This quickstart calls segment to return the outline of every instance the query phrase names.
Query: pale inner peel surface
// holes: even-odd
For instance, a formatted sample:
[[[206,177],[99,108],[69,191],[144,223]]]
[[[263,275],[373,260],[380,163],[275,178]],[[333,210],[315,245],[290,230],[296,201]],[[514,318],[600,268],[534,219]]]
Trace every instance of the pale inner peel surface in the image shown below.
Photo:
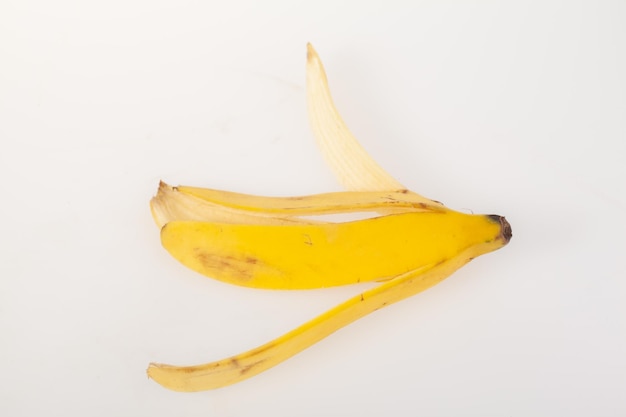
[[[378,165],[369,155],[353,136],[336,109],[331,96],[325,71],[322,62],[312,45],[308,43],[307,48],[306,81],[308,112],[312,131],[324,158],[340,182],[346,189],[356,191],[381,191],[406,189],[402,185]]]
[[[245,194],[227,191],[185,186],[175,187],[179,192],[190,195],[211,203],[226,207],[274,216],[278,214],[294,216],[376,211],[395,212],[418,211],[439,211],[445,209],[441,205],[407,190],[391,191],[338,192],[292,197],[270,197]]]
[[[157,194],[150,202],[152,216],[159,228],[170,222],[182,220],[189,221],[199,221],[234,224],[280,225],[299,224],[320,224],[325,222],[309,219],[305,219],[283,215],[266,213],[261,211],[244,210],[231,206],[221,204],[197,197],[192,194],[179,191],[178,187],[173,187],[161,182]]]

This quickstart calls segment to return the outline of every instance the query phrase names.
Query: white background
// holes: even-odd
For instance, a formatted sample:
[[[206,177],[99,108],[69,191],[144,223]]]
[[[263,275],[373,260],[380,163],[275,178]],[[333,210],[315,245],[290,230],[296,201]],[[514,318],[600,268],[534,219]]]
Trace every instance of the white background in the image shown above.
[[[0,217],[0,414],[4,416],[517,416],[626,416],[626,173],[626,3],[622,1],[258,1],[5,1],[0,2]],[[192,365],[219,359],[264,343],[363,289],[354,287],[304,292],[271,292],[229,286],[194,273],[176,262],[162,248],[147,205],[160,181],[268,195],[297,195],[340,190],[316,150],[306,116],[304,89],[305,42],[312,41],[324,61],[336,103],[353,132],[380,163],[409,188],[460,210],[507,215],[515,234],[508,247],[478,259],[432,290],[362,319],[278,367],[233,387],[193,394],[170,392],[145,377],[149,361]]]

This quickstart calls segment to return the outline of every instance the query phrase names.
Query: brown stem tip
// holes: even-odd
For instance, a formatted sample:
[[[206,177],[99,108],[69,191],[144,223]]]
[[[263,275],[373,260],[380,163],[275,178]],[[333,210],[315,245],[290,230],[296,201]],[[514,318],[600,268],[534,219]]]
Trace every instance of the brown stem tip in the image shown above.
[[[505,244],[509,242],[512,236],[512,230],[510,225],[508,221],[503,216],[495,215],[488,215],[488,217],[495,222],[499,223],[501,227],[501,230],[499,238],[503,240]]]

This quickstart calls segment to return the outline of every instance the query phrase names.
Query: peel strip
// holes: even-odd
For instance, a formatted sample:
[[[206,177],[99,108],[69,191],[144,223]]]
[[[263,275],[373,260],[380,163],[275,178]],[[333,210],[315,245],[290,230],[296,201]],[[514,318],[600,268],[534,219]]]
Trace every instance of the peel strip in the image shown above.
[[[374,311],[423,291],[435,285],[447,277],[467,262],[470,258],[464,253],[447,261],[408,272],[350,299],[297,328],[266,344],[239,355],[202,365],[181,367],[151,362],[147,370],[148,376],[164,387],[177,391],[192,392],[219,388],[239,382],[258,374],[282,362],[314,344],[343,327]]]
[[[180,192],[178,188],[161,182],[156,196],[151,199],[150,205],[153,218],[160,229],[169,221],[181,220],[236,224],[280,225],[299,224],[321,224],[326,222],[278,215],[269,216],[262,213],[230,207],[199,198],[191,194]]]
[[[442,206],[407,190],[397,191],[351,192],[343,192],[327,193],[294,197],[266,197],[212,189],[184,186],[180,186],[175,189],[180,192],[223,207],[252,212],[259,215],[275,216],[281,214],[290,216],[301,215],[314,215],[377,211],[383,211],[387,213],[432,211],[440,211],[444,209]]]
[[[306,81],[308,110],[311,127],[318,145],[326,161],[340,182],[346,189],[354,191],[381,191],[406,189],[401,184],[376,163],[354,137],[337,111],[331,96],[325,71],[322,62],[313,46],[309,42],[307,49]]]

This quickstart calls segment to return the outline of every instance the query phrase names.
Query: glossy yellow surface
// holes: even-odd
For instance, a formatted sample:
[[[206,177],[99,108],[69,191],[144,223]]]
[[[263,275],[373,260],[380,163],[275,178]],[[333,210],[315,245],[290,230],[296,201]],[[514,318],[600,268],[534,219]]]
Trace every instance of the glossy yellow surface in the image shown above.
[[[162,245],[179,261],[190,268],[210,277],[241,286],[271,289],[308,289],[384,280],[432,264],[440,263],[477,244],[495,239],[500,230],[500,224],[485,216],[464,214],[448,210],[436,212],[422,212],[395,214],[344,223],[331,223],[315,225],[257,225],[214,223],[190,221],[174,221],[165,225],[161,232]]]

